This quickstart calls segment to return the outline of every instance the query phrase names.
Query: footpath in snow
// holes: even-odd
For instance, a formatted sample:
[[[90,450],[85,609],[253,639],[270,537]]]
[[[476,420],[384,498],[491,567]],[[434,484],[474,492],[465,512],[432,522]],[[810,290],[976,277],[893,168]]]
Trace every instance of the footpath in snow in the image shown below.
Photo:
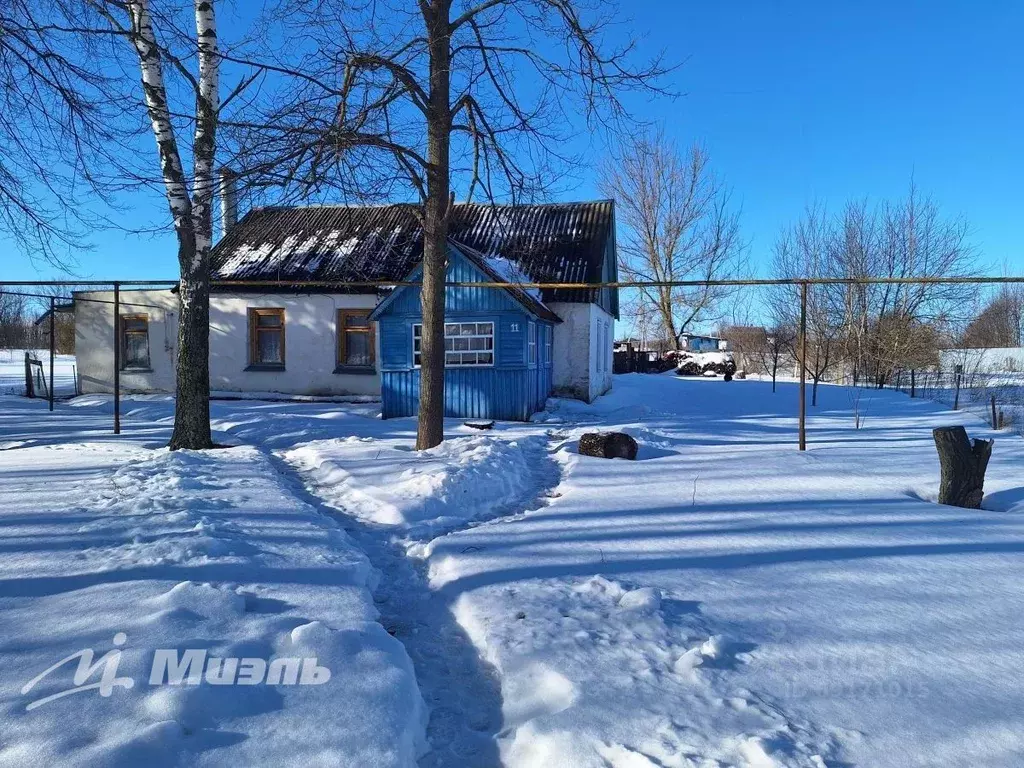
[[[64,406],[55,416],[22,399],[0,398],[0,548],[0,719],[0,766],[320,765],[408,766],[422,750],[426,714],[405,649],[382,628],[370,594],[378,576],[339,525],[293,495],[263,452],[247,445],[202,453],[165,451],[167,428],[126,420],[126,435],[114,439],[104,415]],[[158,649],[191,650],[221,659],[311,659],[330,672],[330,680],[316,685],[288,684],[289,673],[282,671],[279,684],[222,685],[206,676],[201,684],[152,685],[149,678]],[[95,649],[96,659],[119,648],[118,681],[107,692],[75,689],[76,660],[23,689],[44,670],[82,649]],[[218,671],[233,680],[239,670],[226,661]],[[88,681],[100,680],[99,668]]]
[[[861,392],[862,429],[854,429],[853,396],[844,388],[823,387],[811,415],[808,453],[795,450],[796,387],[784,382],[774,395],[768,383],[632,375],[616,377],[614,391],[593,405],[557,400],[531,424],[501,424],[483,434],[450,422],[447,443],[431,452],[413,452],[413,420],[380,421],[374,404],[217,402],[212,411],[219,434],[243,447],[177,457],[152,448],[166,438],[171,410],[166,397],[130,398],[125,403],[127,439],[101,438],[110,401],[86,396],[25,428],[24,414],[12,413],[0,469],[24,486],[4,526],[42,515],[13,542],[13,571],[39,569],[48,588],[31,594],[0,592],[3,628],[30,626],[10,609],[52,615],[51,623],[1,647],[18,664],[17,685],[73,647],[107,648],[115,625],[150,649],[165,634],[142,635],[151,600],[185,587],[244,595],[241,612],[169,638],[168,642],[252,643],[270,655],[298,638],[343,668],[351,648],[370,649],[343,686],[285,690],[278,706],[242,708],[253,699],[224,694],[222,710],[207,701],[209,690],[148,722],[137,690],[87,702],[90,707],[130,701],[130,723],[187,723],[130,743],[172,744],[168,761],[269,764],[252,751],[268,741],[276,754],[301,764],[304,753],[291,751],[290,727],[315,734],[321,761],[345,765],[506,766],[747,766],[1016,766],[1024,749],[1024,619],[1024,490],[1020,483],[1024,439],[998,432],[982,512],[934,505],[938,476],[931,427],[964,422],[975,437],[992,434],[969,416],[892,392]],[[9,683],[2,701],[19,729],[0,739],[0,761],[50,744],[50,732],[23,713],[24,698]],[[625,429],[642,443],[636,463],[583,458],[574,451],[580,433],[596,429]],[[56,624],[56,615],[75,616],[93,602],[88,588],[149,591],[81,635]],[[79,527],[99,514],[98,557],[79,532],[45,528],[70,502],[35,467],[67,467]],[[118,723],[114,719],[68,739],[56,754],[84,760]],[[328,640],[353,628],[360,642],[339,652]],[[121,486],[140,490],[111,502],[105,494]],[[40,541],[66,548],[53,554]]]

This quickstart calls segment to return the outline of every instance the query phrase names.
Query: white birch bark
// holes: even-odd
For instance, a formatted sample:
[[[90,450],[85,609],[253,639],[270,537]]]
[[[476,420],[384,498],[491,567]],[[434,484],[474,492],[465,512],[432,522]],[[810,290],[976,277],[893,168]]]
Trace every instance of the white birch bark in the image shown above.
[[[161,55],[153,27],[148,0],[128,0],[127,7],[132,27],[131,40],[139,59],[145,103],[156,140],[164,185],[177,236],[180,279],[175,421],[169,448],[203,449],[213,446],[209,422],[209,259],[212,242],[213,165],[215,157],[215,135],[219,106],[219,60],[212,0],[194,0],[195,18],[200,71],[196,99],[196,124],[193,149],[193,179],[191,192],[184,172],[171,118],[163,75]]]
[[[194,179],[192,212],[196,241],[195,268],[199,268],[206,260],[212,247],[212,209],[215,186],[214,172],[215,148],[215,137],[219,106],[219,60],[213,0],[195,0],[195,18],[199,59],[199,85],[196,107],[196,125],[194,139]]]
[[[176,230],[180,232],[185,228],[191,229],[191,203],[170,115],[163,75],[160,52],[153,29],[148,0],[130,0],[127,5],[133,32],[131,39],[139,59],[145,103],[157,145],[166,195]]]

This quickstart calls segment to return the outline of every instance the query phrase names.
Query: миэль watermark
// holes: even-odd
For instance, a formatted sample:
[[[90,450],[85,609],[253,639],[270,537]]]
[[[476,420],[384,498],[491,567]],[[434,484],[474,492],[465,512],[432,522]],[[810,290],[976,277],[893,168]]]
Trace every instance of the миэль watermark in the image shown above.
[[[319,666],[316,657],[276,657],[269,660],[256,657],[210,657],[206,649],[156,649],[154,654],[148,679],[148,685],[198,685],[205,682],[210,685],[322,685],[331,679],[329,668]],[[58,670],[77,661],[72,687],[32,701],[26,705],[26,710],[31,710],[55,700],[73,694],[95,690],[103,697],[111,696],[115,688],[132,689],[136,681],[130,676],[117,676],[122,653],[120,649],[127,641],[126,633],[117,632],[111,641],[115,647],[96,660],[92,649],[83,649],[71,654],[52,665],[23,686],[20,692],[25,696],[42,681]],[[88,682],[98,671],[99,681]]]

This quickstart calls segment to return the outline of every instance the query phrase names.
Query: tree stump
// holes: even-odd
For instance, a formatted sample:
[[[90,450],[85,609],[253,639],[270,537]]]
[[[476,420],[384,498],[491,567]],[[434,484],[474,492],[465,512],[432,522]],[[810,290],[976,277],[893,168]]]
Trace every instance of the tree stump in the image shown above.
[[[624,433],[585,433],[579,440],[578,452],[583,455],[604,458],[622,458],[635,461],[638,451],[638,445],[632,437]]]
[[[963,426],[935,428],[932,432],[940,460],[941,476],[938,503],[970,509],[979,509],[983,496],[984,476],[990,459],[994,441],[977,439],[970,440]]]

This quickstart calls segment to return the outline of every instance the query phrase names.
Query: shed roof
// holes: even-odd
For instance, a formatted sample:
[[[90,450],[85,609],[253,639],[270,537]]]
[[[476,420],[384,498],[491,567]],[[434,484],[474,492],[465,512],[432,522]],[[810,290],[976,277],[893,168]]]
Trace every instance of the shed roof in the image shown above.
[[[340,206],[267,207],[251,210],[215,247],[211,256],[212,276],[215,280],[289,281],[298,280],[352,282],[402,280],[422,260],[422,229],[412,204],[358,207]],[[535,282],[601,283],[608,240],[614,236],[613,200],[510,206],[464,203],[453,206],[448,238],[485,256],[498,255],[516,262],[528,278]],[[544,290],[543,301],[596,301],[596,290]]]
[[[519,287],[508,287],[500,289],[506,292],[521,306],[536,317],[554,323],[562,323],[561,318],[546,306],[540,298],[532,292]],[[463,257],[477,268],[490,282],[509,282],[506,276],[496,270],[490,260],[472,249],[449,239],[450,247],[457,250]],[[370,318],[376,320],[382,315],[401,292],[410,288],[410,286],[400,286],[384,299],[370,314]],[[417,264],[409,274],[403,276],[402,281],[414,281],[421,272],[421,265]]]

